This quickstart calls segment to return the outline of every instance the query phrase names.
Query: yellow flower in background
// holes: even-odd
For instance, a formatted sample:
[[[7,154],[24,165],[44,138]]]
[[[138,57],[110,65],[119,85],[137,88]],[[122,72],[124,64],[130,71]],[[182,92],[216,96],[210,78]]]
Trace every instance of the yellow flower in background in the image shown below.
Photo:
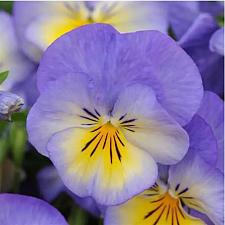
[[[21,41],[23,50],[35,61],[39,61],[43,51],[54,41],[63,34],[81,26],[92,23],[106,23],[112,25],[121,32],[131,32],[139,30],[147,30],[151,29],[166,32],[167,28],[166,12],[165,7],[163,8],[161,4],[156,2],[25,2],[16,2],[14,8],[14,13],[18,34]]]

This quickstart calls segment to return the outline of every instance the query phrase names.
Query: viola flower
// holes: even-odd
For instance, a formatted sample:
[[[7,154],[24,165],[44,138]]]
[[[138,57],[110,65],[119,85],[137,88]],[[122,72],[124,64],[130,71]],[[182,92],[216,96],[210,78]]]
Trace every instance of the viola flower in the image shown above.
[[[20,110],[24,104],[24,100],[22,98],[15,94],[9,92],[1,91],[0,92],[0,120],[6,120],[10,121],[11,119],[11,115],[16,112],[20,111]]]
[[[68,225],[68,224],[63,217],[57,210],[47,203],[39,199],[32,197],[25,196],[16,194],[0,194],[0,224],[5,225],[31,225],[29,224],[36,225]]]
[[[214,19],[210,15],[206,14],[201,14],[194,22],[193,24],[187,32],[179,41],[179,43],[184,49],[193,59],[196,63],[202,76],[203,83],[205,90],[209,90],[214,92],[221,96],[223,96],[224,87],[223,83],[224,77],[224,56],[221,54],[223,50],[223,43],[218,42],[218,39],[213,38],[215,34],[219,29],[219,28]],[[222,41],[223,41],[224,35],[223,30],[221,30],[220,33]]]
[[[219,16],[223,16],[224,6],[222,2],[173,2],[168,5],[169,10],[168,10],[170,22],[174,33],[181,46],[192,58],[197,65],[202,76],[203,84],[205,90],[213,91],[214,92],[222,97],[224,92],[224,67],[223,44],[224,34],[221,28],[220,33],[221,37],[219,42],[213,38],[214,33],[220,29],[219,25],[217,21]],[[219,46],[217,45],[221,46],[219,52],[215,51],[215,46]],[[182,14],[180,13],[182,10]]]
[[[132,199],[121,205],[110,207],[106,210],[105,219],[105,225],[141,224],[146,225],[150,223],[160,225],[169,225],[173,224],[178,225],[180,224],[185,225],[200,225],[207,224],[200,218],[196,218],[189,213],[190,209],[194,209],[207,215],[215,225],[223,225],[223,174],[218,169],[212,168],[199,157],[197,156],[190,156],[188,152],[189,157],[187,157],[181,162],[174,166],[170,166],[168,183],[166,184],[159,180],[150,188]]]
[[[120,225],[127,224],[132,225],[136,224],[175,225],[197,225],[208,224],[223,225],[223,192],[224,188],[223,183],[223,174],[220,170],[215,168],[217,161],[217,153],[215,149],[217,146],[216,133],[211,130],[209,124],[209,120],[204,120],[201,116],[204,110],[202,106],[201,113],[194,116],[191,122],[185,127],[190,137],[190,148],[188,153],[182,161],[168,168],[161,167],[158,180],[154,185],[142,193],[132,199],[121,205],[110,207],[106,209],[105,218],[105,225]],[[207,93],[205,98],[212,98],[217,99]],[[218,104],[214,102],[214,106],[218,106]],[[221,116],[224,114],[220,111]],[[218,120],[218,115],[215,120]]]
[[[25,89],[20,84],[27,82],[33,74],[35,69],[35,65],[29,61],[27,57],[20,51],[20,47],[17,38],[16,40],[15,28],[13,24],[12,17],[4,12],[0,12],[0,50],[1,48],[0,55],[0,71],[9,70],[9,75],[6,81],[0,86],[0,90],[5,91],[10,91],[21,96],[25,99],[25,103],[28,104],[34,101],[27,101],[27,99],[33,97],[31,96],[27,97],[27,90],[31,89],[35,90],[35,84],[32,89],[31,87]],[[36,93],[34,96],[37,97]]]
[[[100,205],[108,205],[121,203],[152,185],[157,177],[157,162],[168,165],[175,164],[183,158],[187,151],[189,144],[188,137],[181,125],[187,124],[199,107],[203,93],[199,72],[193,62],[177,44],[167,36],[157,31],[149,31],[124,34],[119,33],[109,25],[97,24],[81,27],[68,33],[60,38],[47,49],[40,64],[38,75],[38,85],[41,95],[28,115],[27,126],[30,141],[39,152],[49,157],[57,169],[61,178],[67,187],[78,196],[83,197],[92,196]]]
[[[167,15],[165,9],[161,3],[153,2],[96,2],[84,2],[15,2],[14,7],[14,13],[15,21],[18,33],[24,52],[35,61],[39,61],[42,54],[49,45],[59,37],[65,33],[85,24],[96,23],[106,23],[112,25],[122,32],[131,32],[141,30],[151,30],[149,29],[159,30],[163,32],[167,32]]]

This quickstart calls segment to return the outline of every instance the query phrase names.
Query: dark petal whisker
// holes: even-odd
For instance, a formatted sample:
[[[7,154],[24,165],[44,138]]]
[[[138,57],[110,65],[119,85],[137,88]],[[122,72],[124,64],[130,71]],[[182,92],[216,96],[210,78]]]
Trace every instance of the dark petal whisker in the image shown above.
[[[95,109],[94,109],[96,114],[100,117],[102,115]]]
[[[158,207],[151,211],[146,215],[145,214],[144,219],[146,219],[152,215],[159,209],[163,206],[163,203],[161,203]]]
[[[119,121],[123,120],[124,118],[127,114],[127,113],[123,115],[119,118]]]
[[[119,161],[121,161],[121,154],[118,147],[117,142],[115,138],[115,136],[113,136],[114,140],[115,147],[116,151]]]
[[[100,132],[92,138],[89,142],[88,141],[82,150],[81,149],[82,152],[87,149],[90,144],[97,138],[100,133]]]
[[[84,116],[80,115],[80,117],[94,122],[98,122],[98,120],[93,119],[86,116]]]
[[[102,135],[98,142],[93,150],[90,155],[90,157],[93,155],[100,143],[103,137],[103,135]]]
[[[119,141],[123,147],[124,146],[125,146],[121,139],[120,138],[116,132],[116,136]]]
[[[127,120],[124,121],[120,123],[123,124],[124,124],[136,121],[136,119],[131,119]]]
[[[124,129],[129,130],[127,131],[136,132],[134,130],[127,128],[124,127]]]
[[[90,116],[98,120],[100,118],[94,114],[87,109],[85,108],[83,108],[83,112],[84,111]]]
[[[108,132],[105,137],[104,144],[103,143],[103,148],[104,150],[107,140],[108,136]]]
[[[185,189],[178,193],[178,195],[180,195],[188,191],[190,189],[186,188]]]
[[[92,132],[94,132],[102,128],[102,126],[99,127],[91,131]]]

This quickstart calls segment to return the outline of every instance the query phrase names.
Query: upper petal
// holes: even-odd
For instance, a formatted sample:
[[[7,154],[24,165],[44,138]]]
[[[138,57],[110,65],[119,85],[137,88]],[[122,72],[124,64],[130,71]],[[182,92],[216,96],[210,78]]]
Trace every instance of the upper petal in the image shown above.
[[[47,155],[46,146],[49,138],[55,133],[59,131],[70,127],[81,126],[81,119],[83,119],[79,116],[85,113],[82,108],[92,106],[92,102],[90,96],[90,89],[87,85],[89,80],[85,74],[79,75],[72,74],[74,75],[66,75],[61,79],[56,82],[44,92],[41,95],[30,111],[28,115],[27,122],[27,128],[29,140],[36,148],[41,154]]]
[[[63,217],[57,210],[47,203],[37,198],[20,195],[14,194],[0,194],[0,224],[9,225],[31,225],[29,224],[36,225],[68,225]]]
[[[158,32],[154,31],[149,31],[126,34],[120,34],[114,30],[110,25],[94,24],[84,26],[74,30],[61,37],[51,45],[45,53],[39,68],[38,77],[38,86],[41,91],[47,87],[50,81],[57,79],[64,74],[79,72],[83,72],[89,74],[97,84],[100,90],[104,85],[104,92],[102,89],[102,99],[106,94],[108,103],[114,103],[121,89],[134,82],[147,84],[153,88],[160,103],[169,113],[174,118],[183,125],[189,121],[198,108],[203,94],[201,79],[197,68],[189,57],[173,40]]]
[[[148,86],[142,85],[132,85],[121,92],[115,105],[112,113],[113,117],[118,118],[118,121],[121,116],[126,115],[120,121],[119,125],[128,141],[148,152],[158,162],[164,164],[172,164],[176,163],[183,158],[187,151],[189,146],[189,141],[188,136],[181,126],[174,120],[168,114],[161,106],[158,102],[153,91]]]

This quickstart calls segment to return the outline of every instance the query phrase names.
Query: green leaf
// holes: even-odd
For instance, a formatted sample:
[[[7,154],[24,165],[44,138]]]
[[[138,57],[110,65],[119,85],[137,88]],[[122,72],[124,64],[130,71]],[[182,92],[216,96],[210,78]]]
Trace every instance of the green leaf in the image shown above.
[[[27,137],[25,128],[25,124],[20,122],[16,122],[11,125],[10,136],[10,145],[14,162],[16,166],[20,167],[23,161],[25,152]]]
[[[72,210],[72,211],[68,219],[69,224],[72,225],[86,225],[87,223],[88,214],[82,209],[77,207],[74,207]]]
[[[3,10],[9,12],[7,13],[12,13],[13,1],[0,1],[0,10]]]
[[[3,71],[5,72],[1,72],[0,75],[0,84],[2,84],[6,79],[8,77],[9,71]]]
[[[224,15],[218,15],[220,16],[216,16],[218,17],[216,18],[219,25],[219,26],[223,27],[224,25]]]

